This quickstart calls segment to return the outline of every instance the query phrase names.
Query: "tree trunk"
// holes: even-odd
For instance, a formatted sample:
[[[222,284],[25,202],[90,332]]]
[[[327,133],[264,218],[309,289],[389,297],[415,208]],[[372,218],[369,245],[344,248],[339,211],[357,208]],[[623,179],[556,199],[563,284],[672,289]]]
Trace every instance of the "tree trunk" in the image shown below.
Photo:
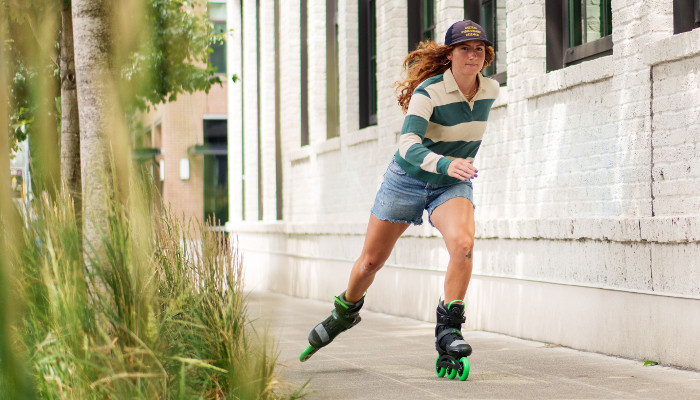
[[[80,137],[78,105],[76,86],[73,38],[73,29],[70,0],[65,0],[61,9],[62,23],[60,42],[61,109],[61,178],[66,183],[68,191],[73,199],[76,215],[79,225],[82,205],[81,171],[80,156]]]
[[[72,0],[72,10],[78,107],[79,113],[83,216],[83,242],[87,256],[100,257],[104,256],[102,235],[108,233],[108,186],[112,183],[111,158],[110,130],[114,127],[112,123],[118,114],[116,97],[110,63],[111,55],[111,40],[112,0]],[[92,264],[88,257],[85,262]]]
[[[11,255],[14,249],[18,249],[17,242],[21,240],[22,235],[19,229],[22,224],[11,197],[10,182],[6,175],[10,168],[9,152],[10,124],[7,105],[11,99],[9,95],[11,70],[9,63],[9,51],[5,45],[10,36],[8,31],[9,23],[9,6],[6,2],[0,1],[0,106],[0,155],[0,170],[5,174],[0,181],[0,305],[0,364],[0,382],[3,398],[20,399],[35,399],[35,387],[25,367],[23,358],[17,350],[17,341],[20,337],[14,328],[20,324],[20,312],[22,308],[11,283],[19,276],[14,272],[15,267],[11,261]]]

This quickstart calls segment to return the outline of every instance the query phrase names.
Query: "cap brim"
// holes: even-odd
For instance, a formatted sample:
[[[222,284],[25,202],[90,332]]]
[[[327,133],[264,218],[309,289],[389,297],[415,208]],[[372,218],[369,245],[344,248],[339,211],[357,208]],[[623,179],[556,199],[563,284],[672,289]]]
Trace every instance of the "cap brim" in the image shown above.
[[[451,43],[450,46],[456,45],[457,44],[466,42],[471,41],[482,41],[486,45],[492,47],[494,47],[493,43],[485,39],[475,38],[463,38],[465,39],[461,40]]]

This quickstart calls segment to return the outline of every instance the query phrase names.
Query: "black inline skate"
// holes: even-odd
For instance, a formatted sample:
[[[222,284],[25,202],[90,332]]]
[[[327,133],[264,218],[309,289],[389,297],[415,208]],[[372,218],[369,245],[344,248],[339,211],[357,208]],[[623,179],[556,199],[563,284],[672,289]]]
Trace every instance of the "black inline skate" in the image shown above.
[[[317,325],[309,334],[308,339],[310,345],[304,350],[300,356],[300,361],[303,362],[307,360],[317,351],[321,348],[329,344],[337,335],[361,322],[359,312],[363,305],[364,297],[357,302],[353,303],[346,301],[344,296],[345,292],[334,298],[335,302],[335,309],[331,310],[331,315],[325,320]]]
[[[462,381],[466,380],[469,374],[470,367],[468,357],[472,352],[472,348],[464,339],[461,332],[461,326],[465,321],[464,311],[465,307],[464,302],[460,300],[454,300],[446,306],[441,300],[436,310],[437,322],[435,330],[436,340],[436,349],[438,352],[438,357],[436,361],[436,373],[438,377],[442,377],[446,375],[450,379],[457,377]]]

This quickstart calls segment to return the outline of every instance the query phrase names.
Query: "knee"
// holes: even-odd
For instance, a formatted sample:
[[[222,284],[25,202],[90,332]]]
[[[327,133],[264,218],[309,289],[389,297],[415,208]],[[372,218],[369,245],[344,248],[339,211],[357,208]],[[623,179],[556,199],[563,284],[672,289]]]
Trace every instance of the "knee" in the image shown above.
[[[471,260],[473,256],[474,238],[469,236],[464,236],[454,241],[448,250],[449,250],[450,256],[457,259]]]
[[[378,256],[374,254],[363,254],[358,261],[361,273],[366,276],[373,275],[384,265],[384,261]]]

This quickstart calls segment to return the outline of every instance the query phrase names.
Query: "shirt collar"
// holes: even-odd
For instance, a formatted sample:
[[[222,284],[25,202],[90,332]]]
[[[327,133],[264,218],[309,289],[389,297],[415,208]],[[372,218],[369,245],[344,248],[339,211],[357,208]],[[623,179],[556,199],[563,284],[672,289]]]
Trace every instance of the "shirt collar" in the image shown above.
[[[445,87],[446,93],[450,93],[455,91],[459,91],[459,88],[453,75],[450,68],[449,68],[444,72],[443,76],[443,79],[445,83]]]
[[[452,73],[450,67],[443,73],[443,79],[445,86],[446,93],[451,93],[456,91],[459,92],[459,88],[457,83]],[[480,71],[477,75],[477,79],[479,83],[479,89],[477,95],[484,90],[483,83],[483,76]]]

